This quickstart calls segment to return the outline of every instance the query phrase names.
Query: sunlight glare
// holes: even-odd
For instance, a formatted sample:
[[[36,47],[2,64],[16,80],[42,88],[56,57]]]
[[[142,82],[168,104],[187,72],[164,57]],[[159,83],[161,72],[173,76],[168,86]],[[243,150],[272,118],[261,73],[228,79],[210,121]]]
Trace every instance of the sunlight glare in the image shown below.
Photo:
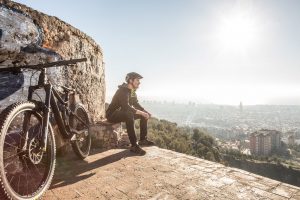
[[[222,17],[221,22],[218,28],[217,35],[217,39],[221,49],[228,52],[240,52],[252,48],[256,42],[258,38],[258,32],[257,23],[254,16],[252,16],[248,13],[244,11],[238,11],[240,12],[235,12],[229,15]]]

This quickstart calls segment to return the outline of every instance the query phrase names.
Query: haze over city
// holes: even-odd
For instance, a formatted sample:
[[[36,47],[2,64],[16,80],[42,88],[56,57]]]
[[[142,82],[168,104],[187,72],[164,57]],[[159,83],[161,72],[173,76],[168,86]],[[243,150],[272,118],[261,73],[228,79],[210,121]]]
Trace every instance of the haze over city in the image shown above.
[[[16,0],[20,2],[51,15],[56,16],[80,29],[92,37],[104,50],[104,55],[107,89],[107,102],[112,97],[118,85],[122,83],[127,72],[136,71],[144,76],[138,95],[142,99],[164,100],[171,101],[193,101],[201,103],[228,104],[238,105],[241,100],[245,104],[300,104],[299,54],[300,50],[299,34],[300,34],[299,14],[300,2],[295,0],[281,1],[262,0],[258,1],[238,1],[234,0],[222,1],[201,0],[201,1],[158,0],[148,1],[129,0],[125,1],[94,1],[90,3],[83,1],[76,2],[69,0],[60,1],[56,0],[48,1]]]

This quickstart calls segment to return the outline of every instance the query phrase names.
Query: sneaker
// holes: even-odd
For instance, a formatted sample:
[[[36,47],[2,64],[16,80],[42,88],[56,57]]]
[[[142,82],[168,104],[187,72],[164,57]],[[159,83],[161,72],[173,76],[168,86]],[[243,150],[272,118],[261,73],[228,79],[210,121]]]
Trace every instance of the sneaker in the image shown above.
[[[146,151],[142,149],[139,145],[134,145],[136,146],[131,146],[130,149],[131,152],[141,155],[145,155],[146,153]]]
[[[142,139],[144,140],[140,140],[138,143],[139,145],[144,146],[150,146],[155,145],[154,142],[151,141],[147,139]]]

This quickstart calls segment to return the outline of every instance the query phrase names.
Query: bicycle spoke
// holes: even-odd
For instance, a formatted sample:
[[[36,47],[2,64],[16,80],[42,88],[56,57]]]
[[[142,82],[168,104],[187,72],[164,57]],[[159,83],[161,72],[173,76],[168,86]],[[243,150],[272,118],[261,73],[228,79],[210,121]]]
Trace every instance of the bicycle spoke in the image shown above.
[[[25,151],[20,151],[22,152],[19,152],[6,158],[4,158],[4,160],[14,157],[24,152]]]
[[[26,174],[25,172],[26,176],[25,175],[26,179],[26,183],[27,182],[26,187],[27,191],[26,189],[27,193],[25,194],[28,194],[28,180],[27,175],[28,177],[28,171],[27,164],[25,162],[26,168]]]
[[[4,153],[10,154],[12,152],[10,152],[3,150]]]
[[[10,138],[16,143],[19,143],[14,140],[16,139],[14,139],[8,134],[6,136]]]
[[[22,139],[26,140],[27,139],[18,132],[17,134],[21,136]]]
[[[19,192],[20,180],[20,176],[19,174],[18,186],[18,192]]]
[[[28,181],[28,177],[27,179],[28,175],[29,169],[27,164],[25,160],[26,170],[26,175],[27,189],[27,194],[29,194],[28,191],[28,184],[29,186]]]
[[[18,147],[16,146],[14,146],[6,142],[3,142],[6,144],[14,148],[15,148],[22,150]]]
[[[11,184],[12,181],[14,177],[13,175],[9,182]]]
[[[43,177],[40,173],[38,169],[35,164],[32,163],[32,164],[35,168],[40,177]]]

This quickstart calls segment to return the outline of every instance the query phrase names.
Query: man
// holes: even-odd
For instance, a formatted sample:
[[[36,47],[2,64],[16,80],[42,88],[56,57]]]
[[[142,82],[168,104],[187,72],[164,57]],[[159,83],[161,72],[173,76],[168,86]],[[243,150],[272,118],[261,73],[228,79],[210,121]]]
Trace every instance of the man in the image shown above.
[[[117,90],[112,99],[111,103],[106,111],[106,117],[108,121],[115,123],[121,122],[125,122],[127,131],[131,145],[130,150],[131,151],[138,154],[143,155],[146,153],[140,146],[144,145],[147,146],[153,145],[155,144],[147,139],[147,121],[152,115],[142,107],[139,103],[135,92],[140,85],[140,81],[143,77],[139,74],[135,72],[132,72],[127,74],[125,79],[126,83],[119,85]],[[140,119],[140,139],[137,145],[137,140],[134,127],[134,119]]]

